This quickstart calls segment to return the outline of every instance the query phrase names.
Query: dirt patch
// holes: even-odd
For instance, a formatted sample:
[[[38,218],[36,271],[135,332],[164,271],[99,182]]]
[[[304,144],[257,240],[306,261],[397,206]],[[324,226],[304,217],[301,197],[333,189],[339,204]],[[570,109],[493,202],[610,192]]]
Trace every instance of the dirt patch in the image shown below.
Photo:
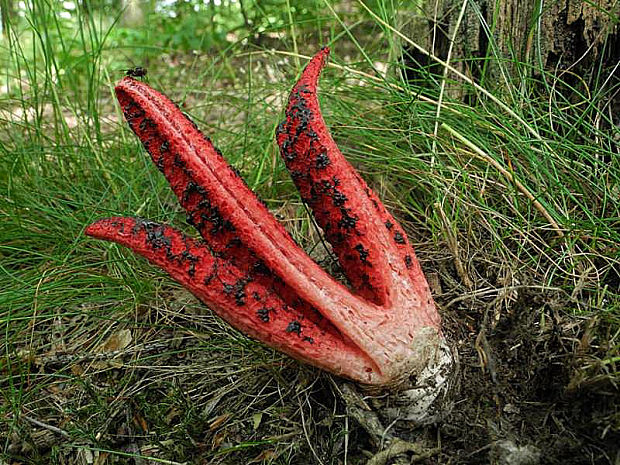
[[[444,313],[446,331],[457,345],[460,359],[459,383],[452,412],[437,429],[426,431],[428,441],[434,439],[441,444],[441,455],[427,463],[512,463],[569,464],[612,464],[618,457],[620,441],[618,422],[620,409],[618,392],[608,379],[592,386],[572,387],[580,369],[580,348],[589,331],[586,320],[568,316],[556,309],[560,296],[557,292],[525,291],[514,304],[509,314],[493,324],[489,324],[489,307],[474,303],[478,310],[463,304]],[[521,449],[521,455],[510,455],[510,447]],[[463,322],[464,312],[468,318]]]

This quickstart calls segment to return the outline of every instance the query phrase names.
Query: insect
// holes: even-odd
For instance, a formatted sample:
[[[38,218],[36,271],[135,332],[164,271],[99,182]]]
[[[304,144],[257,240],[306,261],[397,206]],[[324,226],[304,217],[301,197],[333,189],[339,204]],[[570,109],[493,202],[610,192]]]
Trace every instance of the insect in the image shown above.
[[[137,78],[141,78],[145,77],[147,73],[147,69],[140,66],[136,66],[138,67],[135,67],[124,70],[126,75],[132,77]]]

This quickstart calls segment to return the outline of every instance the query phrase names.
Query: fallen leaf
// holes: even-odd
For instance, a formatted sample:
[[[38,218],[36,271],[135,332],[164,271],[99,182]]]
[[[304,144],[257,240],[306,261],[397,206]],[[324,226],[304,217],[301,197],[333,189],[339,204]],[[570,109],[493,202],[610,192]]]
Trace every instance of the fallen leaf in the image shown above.
[[[132,341],[132,337],[130,329],[123,329],[112,334],[107,340],[97,347],[96,352],[99,353],[107,353],[122,350],[129,346]]]
[[[261,412],[260,412],[252,415],[253,423],[253,429],[256,431],[260,425],[262,420],[263,413]]]
[[[274,460],[277,456],[278,455],[275,449],[268,449],[261,452],[253,459],[248,462],[249,464],[262,462]]]
[[[216,417],[209,422],[209,431],[213,431],[219,427],[224,423],[231,417],[230,413],[226,413]]]

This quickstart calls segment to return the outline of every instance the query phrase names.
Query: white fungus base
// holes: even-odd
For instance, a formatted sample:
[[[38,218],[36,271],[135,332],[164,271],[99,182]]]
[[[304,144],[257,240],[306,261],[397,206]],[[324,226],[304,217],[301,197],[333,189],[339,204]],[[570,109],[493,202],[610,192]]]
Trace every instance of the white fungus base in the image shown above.
[[[441,420],[450,410],[451,404],[446,398],[454,376],[455,356],[442,336],[435,351],[429,358],[427,363],[419,372],[416,377],[415,387],[396,393],[392,398],[391,406],[384,409],[382,413],[390,420],[401,420],[410,421],[420,425],[432,424]]]

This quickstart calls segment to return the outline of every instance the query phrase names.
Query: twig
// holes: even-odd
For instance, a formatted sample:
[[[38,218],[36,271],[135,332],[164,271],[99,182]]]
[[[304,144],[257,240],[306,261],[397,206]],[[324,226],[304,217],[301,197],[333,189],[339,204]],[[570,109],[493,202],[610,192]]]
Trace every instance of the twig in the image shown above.
[[[21,417],[30,422],[38,426],[58,434],[64,437],[68,438],[71,436],[67,432],[59,428],[40,421],[28,416],[29,415],[23,415],[22,413]]]
[[[374,455],[367,463],[367,465],[384,465],[392,458],[404,453],[411,452],[415,454],[409,463],[414,463],[431,457],[439,453],[439,448],[426,449],[417,444],[404,441],[399,439],[395,439],[388,448]]]
[[[320,465],[324,465],[324,462],[320,458],[314,448],[310,439],[310,436],[307,429],[304,415],[303,408],[301,401],[298,396],[299,410],[301,415],[302,425],[303,430],[306,441],[313,455]],[[308,403],[307,392],[306,395],[306,401],[311,409],[309,401]]]
[[[76,354],[61,354],[38,356],[34,358],[34,362],[39,365],[58,364],[67,364],[83,362],[112,360],[118,357],[140,352],[147,352],[160,351],[169,348],[170,342],[155,342],[145,344],[141,346],[136,346],[120,350],[96,353]]]
[[[355,419],[364,429],[369,435],[372,443],[380,447],[384,439],[391,440],[393,437],[382,424],[376,412],[372,410],[353,386],[348,383],[343,383],[339,386],[333,383],[336,387],[345,403],[348,415]]]
[[[459,249],[458,240],[449,220],[446,215],[440,202],[436,202],[435,205],[440,215],[444,227],[442,228],[445,232],[447,244],[454,257],[454,264],[457,272],[464,284],[470,290],[473,286],[473,282],[469,276],[465,267],[460,257],[460,253]]]
[[[513,286],[509,286],[497,288],[491,288],[481,289],[455,297],[443,307],[448,308],[458,302],[473,298],[496,294],[503,291],[510,291],[522,289],[533,289],[565,292],[564,289],[557,287],[553,287],[541,285],[517,285]]]

